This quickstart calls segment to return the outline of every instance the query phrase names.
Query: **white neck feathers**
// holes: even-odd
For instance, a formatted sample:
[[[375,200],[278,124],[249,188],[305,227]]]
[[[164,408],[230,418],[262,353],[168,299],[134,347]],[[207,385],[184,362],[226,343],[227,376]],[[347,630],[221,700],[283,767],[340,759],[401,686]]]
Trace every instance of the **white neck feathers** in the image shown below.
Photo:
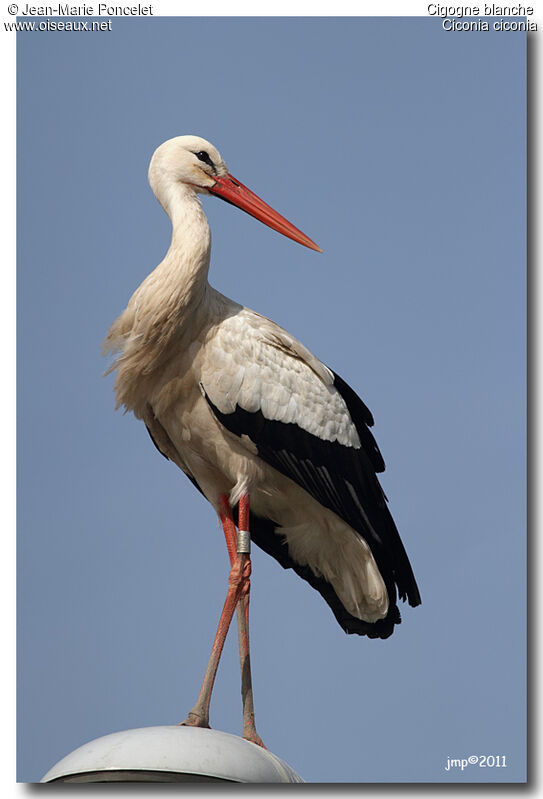
[[[104,351],[120,351],[120,356],[111,369],[117,369],[116,390],[118,403],[136,410],[136,396],[156,371],[162,370],[174,352],[179,354],[189,345],[206,319],[206,305],[209,295],[207,279],[211,245],[211,236],[208,223],[196,193],[188,186],[178,183],[174,190],[156,196],[172,220],[172,240],[165,258],[143,282],[132,296],[126,309],[113,324],[104,343]]]

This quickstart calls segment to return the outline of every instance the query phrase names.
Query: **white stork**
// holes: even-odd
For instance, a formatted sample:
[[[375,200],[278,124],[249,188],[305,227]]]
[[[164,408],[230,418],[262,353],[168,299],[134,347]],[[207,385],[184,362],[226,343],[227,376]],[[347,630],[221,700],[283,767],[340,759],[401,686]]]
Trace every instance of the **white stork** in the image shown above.
[[[255,728],[249,659],[248,622],[250,560],[247,531],[254,542],[284,567],[291,568],[321,594],[345,632],[386,639],[400,621],[396,596],[416,607],[421,601],[413,572],[375,473],[384,471],[384,462],[369,428],[374,421],[366,405],[344,381],[277,324],[223,296],[208,284],[211,236],[198,194],[211,194],[232,203],[284,235],[317,251],[321,248],[230,175],[220,153],[207,141],[197,136],[180,136],[164,142],[154,153],[149,167],[149,183],[172,223],[172,241],[164,259],[133,294],[124,313],[112,324],[104,344],[105,351],[117,352],[115,389],[117,402],[143,420],[159,452],[176,464],[214,507],[223,525],[231,564],[227,596],[199,697],[184,724],[208,727],[211,692],[226,633],[237,605],[242,678],[243,736],[262,745]]]

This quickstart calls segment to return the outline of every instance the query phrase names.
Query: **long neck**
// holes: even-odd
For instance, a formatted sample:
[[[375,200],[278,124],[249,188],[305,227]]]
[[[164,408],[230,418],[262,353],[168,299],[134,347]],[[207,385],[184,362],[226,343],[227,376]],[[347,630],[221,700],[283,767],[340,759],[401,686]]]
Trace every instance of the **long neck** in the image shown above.
[[[166,378],[165,367],[173,355],[179,356],[198,335],[208,316],[209,288],[207,277],[209,266],[211,239],[209,227],[198,198],[194,192],[181,184],[173,202],[162,203],[172,222],[172,238],[170,247],[163,261],[144,281],[132,296],[125,311],[113,324],[104,343],[104,351],[120,351],[120,355],[113,367],[118,370],[115,385],[118,405],[123,404],[141,416],[156,385],[156,374]]]
[[[155,271],[171,292],[171,302],[176,304],[179,310],[189,310],[200,302],[207,286],[207,279],[209,267],[211,244],[211,235],[208,223],[199,199],[195,192],[182,184],[176,187],[176,193],[169,201],[166,209],[172,221],[172,237],[170,247],[164,261]]]
[[[136,311],[135,326],[145,338],[156,333],[162,340],[181,336],[186,328],[194,326],[194,318],[206,297],[211,244],[211,236],[209,226],[197,195],[187,187],[179,183],[175,195],[167,198],[163,205],[172,221],[172,237],[170,246],[164,259],[144,281],[134,294],[129,305]]]
[[[110,329],[105,345],[113,350],[121,350],[126,358],[131,353],[139,356],[145,351],[149,357],[159,361],[168,355],[168,347],[175,342],[177,346],[189,343],[185,338],[196,335],[206,316],[206,300],[209,295],[207,278],[210,258],[211,236],[207,221],[198,198],[194,192],[181,184],[174,200],[162,203],[172,222],[172,240],[165,258],[143,282],[132,296],[126,309]]]

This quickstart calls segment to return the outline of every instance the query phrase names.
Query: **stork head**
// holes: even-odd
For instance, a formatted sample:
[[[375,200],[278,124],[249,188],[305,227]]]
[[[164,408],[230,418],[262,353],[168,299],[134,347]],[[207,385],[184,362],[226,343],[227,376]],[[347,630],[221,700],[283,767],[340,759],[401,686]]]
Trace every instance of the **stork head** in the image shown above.
[[[209,142],[199,136],[185,135],[170,139],[159,146],[153,155],[149,169],[149,182],[157,198],[165,210],[170,213],[171,199],[182,186],[187,190],[197,193],[212,194],[238,207],[273,229],[311,249],[321,252],[320,247],[230,174],[218,150]]]
[[[182,183],[192,187],[197,192],[207,193],[208,189],[214,185],[217,176],[223,177],[228,174],[228,170],[218,150],[210,143],[201,137],[186,135],[173,138],[165,142],[158,147],[152,157],[149,169],[149,182],[154,192],[159,196],[161,192],[169,183]]]

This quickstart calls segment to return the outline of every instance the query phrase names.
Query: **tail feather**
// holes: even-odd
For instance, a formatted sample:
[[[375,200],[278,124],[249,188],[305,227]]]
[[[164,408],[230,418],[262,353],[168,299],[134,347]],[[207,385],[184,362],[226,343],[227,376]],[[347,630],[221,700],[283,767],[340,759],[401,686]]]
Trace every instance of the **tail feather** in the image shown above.
[[[276,526],[273,521],[258,516],[251,512],[250,517],[251,538],[256,545],[279,562],[282,567],[286,569],[291,568],[303,579],[319,592],[331,609],[339,624],[346,633],[350,634],[367,635],[370,639],[378,638],[385,639],[392,635],[395,625],[401,623],[401,617],[396,602],[396,595],[394,586],[387,585],[389,596],[389,609],[386,617],[374,623],[364,621],[353,616],[347,611],[330,583],[322,577],[317,577],[309,566],[301,566],[289,557],[288,550],[285,541],[285,537],[275,531]],[[234,519],[237,524],[237,506],[234,510]]]

